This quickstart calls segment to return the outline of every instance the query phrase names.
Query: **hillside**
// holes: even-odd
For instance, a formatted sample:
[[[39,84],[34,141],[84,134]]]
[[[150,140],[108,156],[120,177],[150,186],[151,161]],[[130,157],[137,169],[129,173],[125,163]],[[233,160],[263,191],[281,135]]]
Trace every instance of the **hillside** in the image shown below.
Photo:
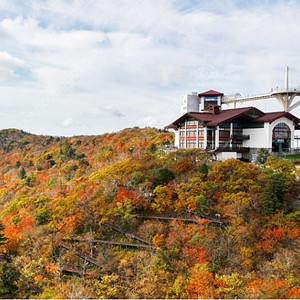
[[[12,129],[0,131],[0,218],[3,226],[0,230],[0,298],[220,298],[300,298],[300,230],[299,183],[296,179],[294,165],[278,158],[271,157],[262,165],[258,166],[232,159],[219,163],[212,161],[210,156],[195,150],[180,150],[168,153],[160,149],[173,143],[173,134],[152,128],[129,128],[119,132],[95,136],[61,137],[39,136]]]

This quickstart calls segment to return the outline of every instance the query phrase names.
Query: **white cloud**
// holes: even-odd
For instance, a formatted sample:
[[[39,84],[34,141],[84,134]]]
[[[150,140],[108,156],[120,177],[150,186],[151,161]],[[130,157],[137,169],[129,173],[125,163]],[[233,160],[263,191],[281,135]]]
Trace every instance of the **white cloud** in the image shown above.
[[[139,126],[143,127],[150,126],[155,127],[159,127],[160,123],[161,125],[161,120],[158,119],[154,116],[148,116],[141,118],[137,120],[138,127]]]
[[[67,127],[73,124],[74,122],[73,118],[71,117],[70,117],[66,119],[62,122],[62,125],[65,127]]]
[[[30,116],[30,122],[22,123],[23,118],[14,106],[10,106],[12,118],[2,119],[3,126],[25,127],[34,132],[53,134],[93,134],[115,130],[131,126],[163,126],[170,123],[180,110],[180,95],[187,92],[214,89],[227,93],[248,94],[262,92],[284,84],[284,71],[286,64],[291,67],[290,85],[298,86],[300,77],[299,57],[300,45],[297,38],[300,34],[300,4],[296,1],[252,1],[248,2],[207,0],[201,1],[155,0],[119,0],[111,1],[73,0],[65,1],[53,0],[24,2],[15,0],[3,0],[0,4],[0,80],[3,98],[0,102],[0,109],[8,109],[7,103],[23,103],[24,114]],[[76,122],[67,123],[71,115]],[[43,104],[37,108],[37,103]]]
[[[16,78],[17,76],[15,72],[16,69],[24,67],[25,65],[24,61],[16,57],[14,57],[10,54],[4,51],[0,51],[0,80],[7,80]]]

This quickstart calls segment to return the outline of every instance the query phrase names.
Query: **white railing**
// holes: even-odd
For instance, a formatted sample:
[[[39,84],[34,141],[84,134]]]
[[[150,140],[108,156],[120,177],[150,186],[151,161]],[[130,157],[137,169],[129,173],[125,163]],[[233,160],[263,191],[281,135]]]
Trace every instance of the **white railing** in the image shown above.
[[[279,89],[277,86],[276,88],[272,88],[270,92],[266,93],[260,93],[251,95],[241,96],[239,93],[227,95],[226,96],[225,94],[222,102],[224,103],[239,102],[255,100],[263,99],[268,98],[273,98],[276,94],[277,93],[285,93],[283,92],[290,93],[299,93],[300,96],[300,87],[294,88],[287,88],[289,89],[283,88]]]

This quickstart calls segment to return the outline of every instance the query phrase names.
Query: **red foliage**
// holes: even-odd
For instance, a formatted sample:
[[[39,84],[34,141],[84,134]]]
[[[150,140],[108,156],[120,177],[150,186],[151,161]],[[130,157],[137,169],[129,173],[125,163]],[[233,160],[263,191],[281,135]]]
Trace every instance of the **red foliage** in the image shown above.
[[[189,265],[200,264],[202,264],[209,261],[210,260],[207,256],[207,251],[205,250],[201,244],[189,244],[187,248],[184,249],[184,254],[186,258]]]
[[[130,199],[133,203],[136,202],[136,197],[134,193],[134,191],[120,187],[116,196],[115,200],[114,201],[115,206],[118,202],[123,203],[125,199]]]

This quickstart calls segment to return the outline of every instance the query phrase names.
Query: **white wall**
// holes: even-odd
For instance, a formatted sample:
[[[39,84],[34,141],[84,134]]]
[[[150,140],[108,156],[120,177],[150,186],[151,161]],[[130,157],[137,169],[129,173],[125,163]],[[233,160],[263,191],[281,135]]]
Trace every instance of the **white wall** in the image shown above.
[[[275,121],[270,124],[271,123],[264,123],[264,128],[260,128],[244,129],[243,132],[244,135],[250,135],[250,139],[243,142],[243,146],[245,147],[256,148],[272,148],[272,133],[275,126],[280,123],[284,123],[288,125],[291,131],[291,148],[294,149],[294,126],[293,122],[289,119],[285,117],[281,117]]]
[[[176,130],[175,133],[175,137],[174,146],[179,148],[179,130]]]
[[[200,100],[197,94],[193,94],[191,95],[190,94],[182,96],[181,111],[181,115],[182,115],[188,112],[199,112],[199,102]]]
[[[243,142],[243,146],[245,147],[256,148],[271,148],[272,146],[272,141],[268,141],[270,140],[269,135],[269,123],[265,123],[263,128],[258,128],[244,129],[243,131],[243,135],[250,135],[250,139]]]
[[[237,159],[242,158],[242,153],[232,152],[220,152],[216,154],[218,160],[223,161],[227,159],[233,158]]]

